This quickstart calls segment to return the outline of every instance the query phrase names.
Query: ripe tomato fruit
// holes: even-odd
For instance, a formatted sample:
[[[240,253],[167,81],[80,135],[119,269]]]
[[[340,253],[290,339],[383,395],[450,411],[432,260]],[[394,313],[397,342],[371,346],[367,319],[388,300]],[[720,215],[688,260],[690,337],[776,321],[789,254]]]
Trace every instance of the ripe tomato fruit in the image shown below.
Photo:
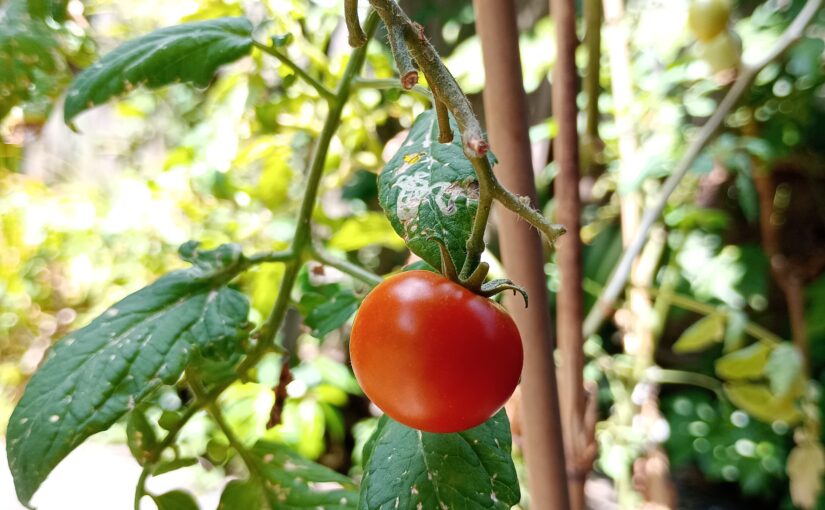
[[[519,332],[513,320],[500,305],[432,272],[416,270],[392,276],[373,289],[364,300],[355,318],[350,341],[350,354],[355,375],[367,396],[390,417],[410,427],[430,432],[444,433],[461,431],[482,424],[503,406],[518,384],[523,362],[523,352]]]
[[[722,32],[727,26],[731,10],[730,0],[693,0],[690,5],[688,13],[688,25],[698,40],[705,42],[709,41]]]

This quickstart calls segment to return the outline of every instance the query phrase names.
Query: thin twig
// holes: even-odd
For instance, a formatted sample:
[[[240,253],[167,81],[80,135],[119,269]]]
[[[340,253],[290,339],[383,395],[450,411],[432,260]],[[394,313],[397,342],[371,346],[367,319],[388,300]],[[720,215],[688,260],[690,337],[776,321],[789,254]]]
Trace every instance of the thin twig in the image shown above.
[[[361,27],[358,12],[358,0],[345,0],[345,20],[348,31],[348,41],[350,46],[354,48],[361,47],[367,42],[367,38]]]
[[[441,143],[452,143],[454,136],[450,124],[448,111],[444,102],[436,98],[434,102],[437,118],[439,133],[438,141]]]
[[[550,223],[538,210],[534,208],[526,198],[513,194],[495,180],[493,192],[494,198],[506,208],[517,214],[524,219],[540,232],[548,243],[552,245],[566,232],[566,228],[562,225],[554,224]]]
[[[721,314],[727,317],[730,313],[727,309],[699,301],[691,297],[684,295],[675,293],[668,289],[653,287],[647,287],[646,289],[651,295],[656,296],[666,293],[668,299],[673,306],[689,311],[703,315]],[[742,330],[754,339],[774,345],[783,342],[782,338],[758,324],[747,319]],[[591,279],[585,278],[583,282],[583,287],[586,292],[592,296],[597,297],[603,293],[603,287],[598,283]]]
[[[290,294],[303,260],[296,255],[303,253],[310,241],[310,219],[315,207],[320,181],[326,161],[327,152],[334,133],[339,125],[344,106],[350,95],[352,82],[363,65],[366,54],[366,44],[354,51],[340,80],[337,91],[330,102],[331,108],[313,153],[303,202],[299,214],[294,237],[290,251],[294,256],[288,263],[279,288],[278,296],[267,320],[258,332],[258,343],[254,350],[238,365],[236,372],[243,374],[256,365],[264,354],[276,349],[274,339],[283,322],[288,307]],[[233,381],[226,381],[215,386],[207,393],[187,407],[182,416],[153,453],[151,462],[155,464],[165,449],[173,444],[178,433],[195,414],[219,397]],[[365,22],[365,32],[371,36],[377,25],[377,16],[372,12]]]
[[[722,384],[719,380],[703,374],[686,371],[669,369],[663,369],[656,366],[651,366],[645,373],[645,379],[661,384],[681,384],[694,386],[706,389],[716,393],[718,397],[723,397]]]
[[[311,226],[311,217],[313,213],[330,143],[340,123],[345,103],[350,94],[350,84],[362,66],[365,59],[367,44],[354,51],[341,79],[334,99],[330,103],[331,107],[323,126],[321,134],[314,149],[303,201],[299,213],[296,229],[291,248],[294,253],[301,253],[310,246]],[[271,347],[285,316],[289,303],[291,290],[295,283],[302,261],[298,257],[287,264],[282,280],[278,295],[268,318],[259,331],[259,343],[252,355],[243,362],[241,366],[252,367],[248,360],[254,360]],[[367,19],[365,26],[366,33],[370,36],[377,26],[377,18],[373,13]]]
[[[317,91],[319,95],[328,101],[333,101],[337,98],[333,92],[310,75],[283,53],[277,49],[257,41],[253,41],[253,45],[262,51],[274,57],[289,68],[299,77]]]
[[[141,502],[142,498],[147,495],[145,484],[147,480],[151,473],[152,464],[147,462],[144,466],[142,470],[136,485],[134,499],[134,510],[140,510]]]
[[[352,88],[357,89],[371,88],[372,89],[398,89],[405,90],[399,86],[399,82],[395,79],[375,79],[359,78],[353,81]],[[432,102],[433,96],[430,90],[419,84],[406,91],[416,93],[422,95]]]
[[[245,265],[254,265],[262,263],[287,262],[295,257],[294,253],[290,250],[284,250],[286,251],[270,252],[263,252],[254,254],[245,258]]]
[[[650,230],[665,208],[669,198],[691,167],[695,159],[719,129],[728,114],[747,90],[755,77],[765,66],[780,56],[793,44],[801,38],[804,30],[822,5],[823,0],[809,0],[772,48],[760,60],[748,65],[743,65],[740,73],[733,85],[711,117],[702,127],[696,137],[689,145],[686,152],[664,184],[655,203],[646,210],[641,220],[640,225],[613,272],[603,293],[590,311],[584,323],[584,333],[587,337],[598,331],[628,279],[633,261],[641,250]]]
[[[312,258],[323,264],[338,270],[371,286],[376,286],[384,280],[379,276],[358,265],[337,257],[325,251],[319,246],[312,244],[309,248]]]

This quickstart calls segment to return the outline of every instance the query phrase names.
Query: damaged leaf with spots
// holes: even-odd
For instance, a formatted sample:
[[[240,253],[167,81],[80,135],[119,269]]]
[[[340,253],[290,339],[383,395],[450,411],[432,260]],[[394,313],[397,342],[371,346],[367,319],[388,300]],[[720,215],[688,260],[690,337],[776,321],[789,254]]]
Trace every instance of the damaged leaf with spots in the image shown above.
[[[359,510],[428,509],[470,510],[491,509],[509,509],[520,501],[520,490],[511,454],[511,436],[506,412],[502,410],[484,424],[459,433],[439,434],[419,431],[405,426],[385,416],[381,418],[375,433],[365,447],[365,472],[361,487]]]
[[[390,160],[379,175],[379,201],[396,232],[405,240],[410,250],[434,267],[441,267],[439,247],[432,239],[436,238],[444,242],[457,267],[462,267],[466,256],[466,242],[470,235],[479,199],[478,181],[471,163],[464,154],[458,129],[451,117],[451,125],[454,133],[453,142],[443,144],[438,142],[438,125],[435,110],[428,110],[418,116],[399,150]]]
[[[223,284],[236,272],[241,254],[230,246],[201,252],[186,244],[193,267],[168,273],[152,284],[128,296],[111,307],[85,327],[65,336],[47,353],[45,361],[31,379],[9,422],[7,434],[7,456],[19,499],[26,505],[46,477],[61,460],[91,435],[107,429],[119,419],[146,399],[152,391],[164,384],[174,384],[195,355],[206,351],[223,353],[247,337],[245,327],[249,310],[248,298]]]

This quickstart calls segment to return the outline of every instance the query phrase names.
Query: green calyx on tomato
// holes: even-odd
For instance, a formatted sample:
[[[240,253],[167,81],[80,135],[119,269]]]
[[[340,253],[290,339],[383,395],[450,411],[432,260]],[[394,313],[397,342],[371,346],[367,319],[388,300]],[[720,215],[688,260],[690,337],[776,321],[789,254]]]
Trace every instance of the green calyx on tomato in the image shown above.
[[[435,238],[430,238],[430,240],[436,243],[439,247],[441,258],[441,274],[448,279],[453,282],[464,287],[474,293],[486,297],[491,297],[504,291],[511,290],[522,295],[526,308],[528,305],[528,295],[525,289],[508,279],[498,279],[487,282],[485,280],[488,274],[490,267],[486,262],[481,262],[476,268],[468,277],[463,279],[459,276],[454,263],[445,244],[441,239]]]
[[[726,29],[729,20],[731,9],[731,5],[730,0],[693,0],[689,6],[688,15],[688,26],[698,40],[706,42],[711,40]]]
[[[427,271],[414,270],[393,275],[377,286],[366,296],[354,320],[350,342],[350,354],[355,375],[367,396],[390,417],[403,424],[424,431],[442,433],[457,432],[482,424],[501,408],[517,386],[523,364],[523,352],[519,332],[513,320],[501,306],[440,275]]]

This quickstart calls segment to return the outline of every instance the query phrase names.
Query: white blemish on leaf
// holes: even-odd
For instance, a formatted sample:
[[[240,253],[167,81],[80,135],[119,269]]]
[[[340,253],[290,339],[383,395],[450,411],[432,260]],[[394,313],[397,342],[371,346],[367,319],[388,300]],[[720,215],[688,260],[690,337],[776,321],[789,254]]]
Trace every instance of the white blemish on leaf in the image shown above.
[[[50,422],[54,423],[58,421],[59,421],[60,417],[57,415],[51,415],[49,419]]]

